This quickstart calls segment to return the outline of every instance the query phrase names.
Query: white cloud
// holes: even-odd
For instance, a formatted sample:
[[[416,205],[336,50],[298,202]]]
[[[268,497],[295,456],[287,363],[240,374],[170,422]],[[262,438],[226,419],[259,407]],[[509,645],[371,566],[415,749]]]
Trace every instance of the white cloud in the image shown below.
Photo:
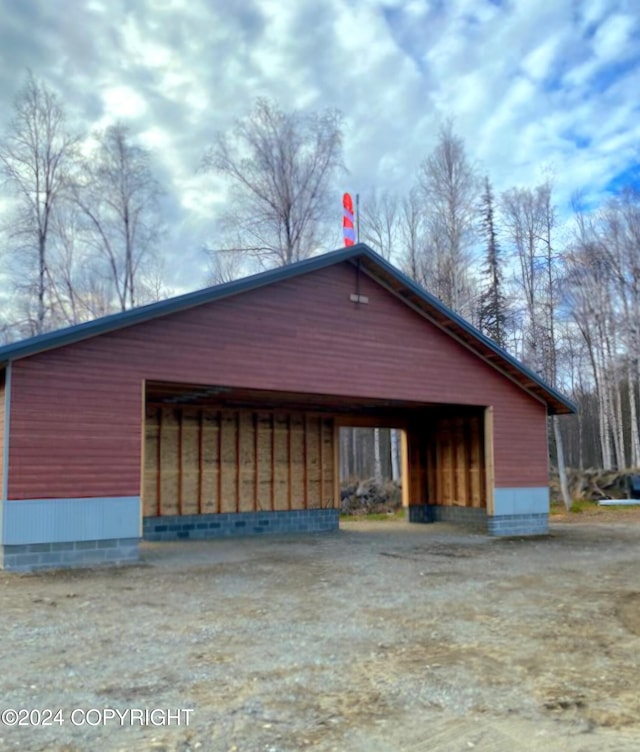
[[[346,116],[345,149],[350,175],[335,187],[337,199],[345,188],[364,193],[372,187],[402,192],[414,183],[417,166],[433,146],[439,122],[451,115],[469,153],[492,176],[497,191],[539,179],[541,165],[554,164],[559,200],[565,207],[572,192],[580,188],[598,197],[612,178],[627,168],[638,140],[639,104],[638,25],[640,10],[631,0],[502,0],[453,0],[445,2],[418,0],[340,0],[285,2],[278,0],[141,0],[133,4],[125,0],[79,0],[67,16],[46,4],[15,3],[0,19],[0,109],[7,113],[26,66],[58,89],[71,110],[89,127],[122,119],[156,155],[158,168],[171,196],[172,242],[186,259],[215,233],[215,217],[226,192],[214,177],[197,171],[214,131],[229,128],[235,118],[247,112],[256,96],[269,96],[285,107],[339,107]]]
[[[104,89],[102,93],[102,99],[107,122],[112,121],[140,118],[146,114],[148,107],[144,98],[133,87],[126,85],[114,85]]]
[[[593,40],[593,48],[596,56],[601,62],[618,61],[625,58],[636,50],[631,38],[633,31],[637,25],[637,20],[629,15],[616,14],[609,17],[598,27]]]

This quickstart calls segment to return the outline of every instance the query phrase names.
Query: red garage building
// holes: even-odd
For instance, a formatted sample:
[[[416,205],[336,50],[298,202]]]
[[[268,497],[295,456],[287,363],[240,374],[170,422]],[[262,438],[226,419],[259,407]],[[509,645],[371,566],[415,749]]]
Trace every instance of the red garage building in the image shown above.
[[[391,426],[403,429],[405,502],[410,521],[461,520],[479,524],[495,535],[544,533],[548,523],[548,476],[547,415],[575,411],[568,400],[363,244],[288,266],[0,348],[0,451],[2,558],[6,569],[26,569],[136,559],[139,539],[194,538],[238,534],[335,529],[338,525],[338,426],[345,425]]]

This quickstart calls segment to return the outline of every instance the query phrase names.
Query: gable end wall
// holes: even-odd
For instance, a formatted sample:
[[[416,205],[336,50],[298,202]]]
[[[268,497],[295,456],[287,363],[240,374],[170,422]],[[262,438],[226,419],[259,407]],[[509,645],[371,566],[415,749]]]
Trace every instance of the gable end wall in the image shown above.
[[[357,282],[354,266],[341,264],[14,362],[12,372],[12,424],[9,499],[33,499],[97,497],[131,497],[140,495],[142,432],[142,380],[353,396],[494,407],[495,473],[497,487],[539,487],[547,484],[546,407],[363,274]],[[349,297],[357,290],[370,301],[366,304],[354,304]]]

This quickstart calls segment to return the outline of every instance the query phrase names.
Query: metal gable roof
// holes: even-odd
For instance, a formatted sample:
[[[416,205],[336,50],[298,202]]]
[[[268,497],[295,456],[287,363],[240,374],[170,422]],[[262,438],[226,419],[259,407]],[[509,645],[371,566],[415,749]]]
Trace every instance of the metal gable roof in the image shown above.
[[[395,295],[467,347],[530,393],[545,403],[552,414],[574,413],[577,406],[465,320],[363,243],[288,265],[237,280],[104,317],[88,322],[47,333],[0,347],[0,368],[9,362],[50,350],[212,302],[344,262],[357,263],[366,274],[382,284]]]

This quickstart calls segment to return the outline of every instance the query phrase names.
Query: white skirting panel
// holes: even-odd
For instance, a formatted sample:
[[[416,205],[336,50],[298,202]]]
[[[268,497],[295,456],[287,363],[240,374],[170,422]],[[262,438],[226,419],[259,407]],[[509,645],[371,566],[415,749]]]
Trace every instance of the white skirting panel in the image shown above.
[[[141,512],[139,496],[126,497],[116,497],[4,501],[2,517],[2,545],[12,545],[139,538],[141,534]]]

